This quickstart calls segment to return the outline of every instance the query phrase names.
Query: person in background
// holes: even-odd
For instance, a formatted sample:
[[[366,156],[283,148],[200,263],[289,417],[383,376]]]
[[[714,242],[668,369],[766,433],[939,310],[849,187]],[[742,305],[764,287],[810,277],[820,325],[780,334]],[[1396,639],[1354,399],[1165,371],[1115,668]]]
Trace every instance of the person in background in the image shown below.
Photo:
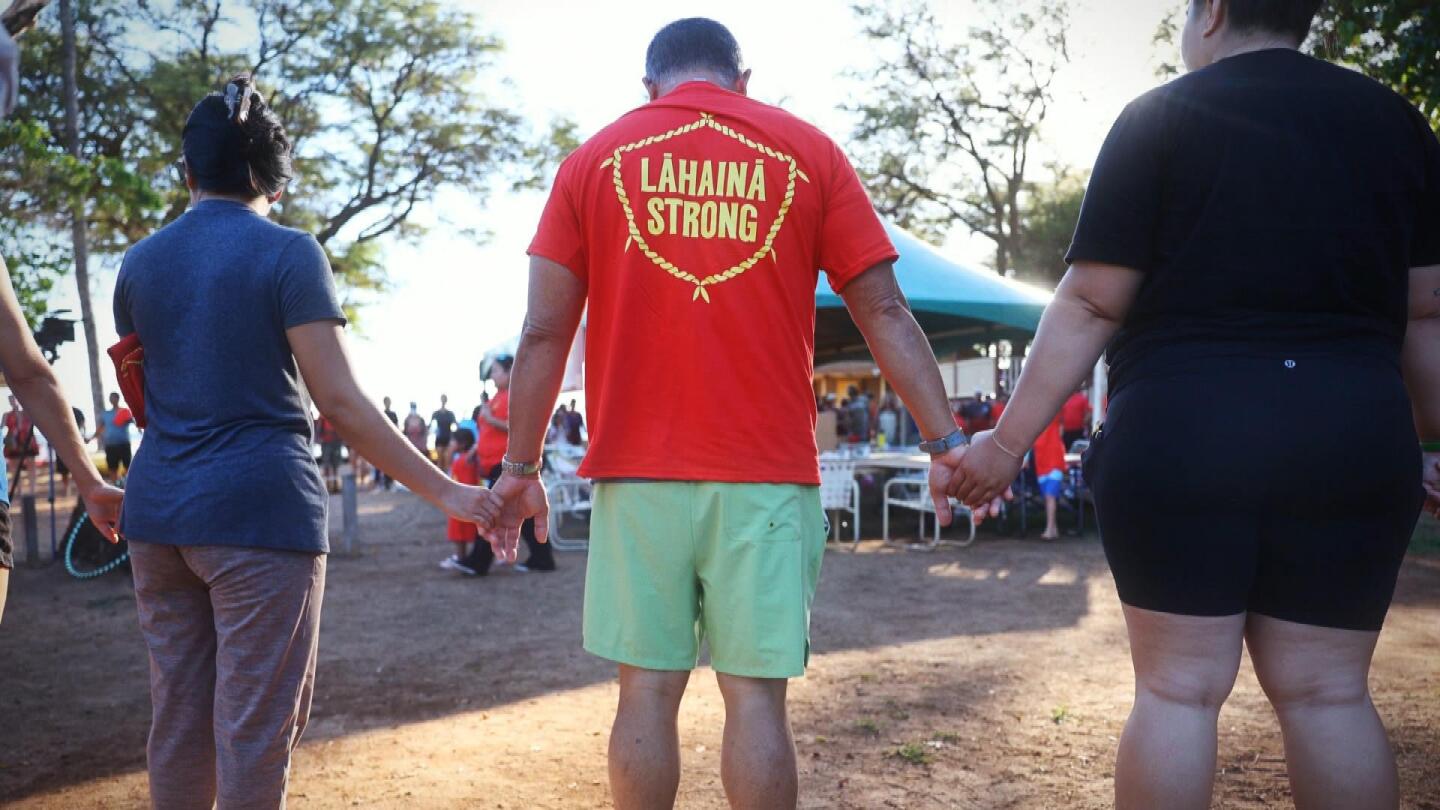
[[[1190,0],[1180,44],[1188,73],[1134,100],[1121,112],[1096,160],[1067,257],[1070,266],[1045,311],[1010,405],[995,432],[977,437],[949,492],[973,507],[1005,490],[1022,456],[1108,347],[1111,393],[1106,425],[1093,437],[1085,462],[1103,543],[1123,607],[1135,678],[1135,701],[1119,743],[1114,776],[1116,808],[1210,808],[1217,760],[1218,718],[1247,652],[1282,731],[1290,789],[1298,810],[1400,807],[1395,754],[1368,687],[1373,655],[1421,509],[1440,511],[1440,142],[1424,114],[1391,90],[1357,72],[1300,53],[1322,0]],[[1224,403],[1228,391],[1245,391],[1243,419]]]
[[[483,483],[475,453],[475,436],[471,430],[461,427],[454,430],[450,442],[446,447],[446,456],[452,459],[450,473],[452,480],[464,485],[475,486]],[[477,527],[473,522],[463,521],[451,516],[447,520],[447,540],[452,544],[453,552],[440,563],[440,568],[447,570],[457,570],[457,565],[471,553],[470,544],[480,541]]]
[[[567,440],[567,425],[566,412],[563,406],[556,411],[551,420],[550,426],[547,430],[545,440],[547,446],[553,445]]]
[[[581,446],[584,441],[584,430],[585,424],[583,416],[579,413],[577,400],[571,399],[565,415],[565,422],[564,426],[567,443],[574,446]]]
[[[115,325],[120,336],[137,335],[144,348],[148,430],[131,469],[121,527],[129,542],[139,625],[150,654],[152,723],[147,753],[151,799],[155,808],[284,807],[292,756],[308,721],[314,687],[327,555],[327,494],[310,449],[312,427],[301,384],[348,444],[450,516],[485,524],[493,518],[498,504],[490,491],[454,483],[403,439],[361,391],[347,357],[341,310],[326,252],[311,234],[277,225],[267,217],[292,178],[291,143],[278,118],[244,75],[197,103],[183,127],[183,174],[191,205],[183,215],[128,249],[117,277],[114,302]]]
[[[1087,437],[1091,412],[1091,405],[1086,390],[1082,387],[1072,394],[1061,407],[1060,417],[1062,426],[1063,447],[1067,450],[1076,442]]]
[[[39,453],[38,443],[34,424],[31,418],[21,407],[16,397],[12,394],[9,398],[10,410],[3,418],[3,427],[5,432],[3,445],[6,464],[14,463],[14,469],[10,476],[10,489],[7,493],[7,497],[12,497],[21,491],[26,469],[30,469],[31,490],[33,495],[36,481],[35,461]]]
[[[487,401],[480,414],[481,433],[476,443],[475,454],[483,478],[492,486],[501,477],[510,427],[510,388],[514,357],[507,355],[497,357],[490,363],[489,378],[496,386],[497,394]],[[527,520],[520,530],[529,554],[525,562],[513,565],[516,572],[553,572],[557,567],[551,546],[538,537],[533,520]],[[457,570],[468,575],[485,575],[496,560],[490,543],[476,543],[469,556],[458,565]],[[508,564],[511,559],[501,561]]]
[[[1059,540],[1058,515],[1058,505],[1064,486],[1067,469],[1065,458],[1066,446],[1063,442],[1061,420],[1058,418],[1040,434],[1033,446],[1032,457],[1038,487],[1045,505],[1046,526],[1041,536],[1045,540]]]
[[[876,418],[877,430],[876,429],[877,439],[883,435],[886,446],[894,447],[898,444],[900,418],[898,400],[893,393],[888,393],[881,401]]]
[[[448,407],[448,396],[442,394],[440,398],[441,405],[432,415],[430,422],[435,432],[435,447],[438,464],[444,469],[449,469],[450,464],[449,449],[452,433],[456,425],[456,416]]]
[[[119,394],[112,392],[109,396],[110,408],[101,414],[97,430],[105,453],[107,473],[112,480],[119,480],[122,468],[128,472],[132,463],[132,446],[129,427],[135,422],[131,411],[121,405]]]
[[[50,440],[58,458],[64,461],[71,470],[90,519],[107,539],[117,543],[116,526],[124,493],[107,485],[86,452],[86,444],[75,424],[63,418],[67,408],[64,394],[52,369],[35,342],[16,295],[4,260],[0,257],[0,371],[12,393],[12,411],[19,411],[21,403],[25,404],[38,427]],[[0,24],[0,119],[13,111],[19,92],[19,50],[4,27]],[[6,480],[6,465],[0,462],[0,621],[3,617],[11,569],[14,565],[12,533],[9,513],[10,495]]]
[[[344,444],[332,421],[322,414],[314,418],[315,437],[320,449],[320,463],[327,490],[333,493],[340,490],[339,471],[343,461]]]
[[[869,443],[872,433],[872,425],[870,409],[870,399],[866,394],[855,386],[850,386],[848,390],[847,421],[847,427],[849,434],[849,440],[853,443]]]
[[[844,300],[888,380],[915,405],[938,460],[931,466],[940,522],[951,522],[944,482],[958,457],[937,449],[963,440],[950,424],[938,364],[894,280],[894,249],[851,164],[836,144],[808,123],[745,96],[749,79],[732,34],[713,20],[694,18],[673,22],[654,36],[646,55],[645,85],[651,101],[600,131],[562,164],[531,246],[529,307],[518,353],[503,478],[495,486],[505,498],[500,550],[512,556],[525,521],[549,516],[540,471],[543,439],[582,313],[588,308],[585,354],[591,442],[578,475],[596,480],[585,592],[584,648],[619,666],[620,696],[610,743],[611,796],[619,810],[672,807],[681,773],[676,714],[704,639],[726,707],[720,779],[733,808],[794,808],[798,789],[794,745],[785,705],[789,680],[805,673],[810,611],[826,540],[820,500],[812,372],[816,292],[821,270]],[[755,232],[759,251],[737,222],[729,239],[689,227],[681,216],[645,218],[646,225],[630,226],[626,198],[609,179],[628,180],[635,212],[662,212],[665,206],[737,206],[702,178],[666,199],[640,179],[671,156],[683,168],[752,164],[758,222],[774,224]],[[759,393],[764,407],[741,407],[717,392]],[[695,273],[688,278],[666,273],[650,253]],[[758,144],[781,159],[751,164]],[[685,138],[656,137],[681,128],[700,129]]]
[[[398,431],[400,422],[397,414],[392,407],[392,399],[387,396],[382,398],[383,410],[383,415]],[[384,471],[377,466],[374,471],[383,489],[387,491],[392,490],[395,481]]]
[[[429,427],[424,417],[419,414],[417,403],[411,401],[409,412],[405,418],[403,429],[404,435],[421,455],[430,458],[428,435]]]

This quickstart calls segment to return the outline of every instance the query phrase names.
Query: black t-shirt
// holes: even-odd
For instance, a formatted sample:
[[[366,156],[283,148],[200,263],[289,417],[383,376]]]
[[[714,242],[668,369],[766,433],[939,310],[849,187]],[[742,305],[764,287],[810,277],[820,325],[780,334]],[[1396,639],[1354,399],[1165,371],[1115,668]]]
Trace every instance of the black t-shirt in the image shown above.
[[[433,413],[431,421],[435,425],[437,439],[443,441],[448,441],[451,435],[453,428],[456,423],[456,418],[453,412],[447,409],[443,408]]]
[[[392,410],[387,409],[383,411],[386,418],[394,425],[398,427],[399,425],[399,419],[397,414]]]
[[[1113,388],[1172,359],[1207,354],[1360,350],[1397,361],[1406,328],[1409,268],[1440,263],[1440,146],[1424,118],[1397,94],[1360,74],[1284,48],[1236,55],[1173,81],[1131,102],[1115,123],[1096,162],[1066,262],[1093,261],[1134,268],[1145,274],[1138,296],[1109,349]]]

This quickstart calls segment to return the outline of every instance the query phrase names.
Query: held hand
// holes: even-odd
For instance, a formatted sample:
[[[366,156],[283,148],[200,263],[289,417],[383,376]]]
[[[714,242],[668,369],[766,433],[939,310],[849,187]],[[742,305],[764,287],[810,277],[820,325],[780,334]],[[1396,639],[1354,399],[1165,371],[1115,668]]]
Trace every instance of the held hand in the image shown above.
[[[1427,498],[1423,508],[1424,512],[1440,520],[1440,453],[1428,452],[1423,455],[1424,461],[1422,479]]]
[[[120,521],[124,494],[122,490],[105,484],[100,484],[81,494],[89,519],[107,540],[113,544],[118,542],[117,528]]]
[[[929,474],[929,490],[934,503],[937,519],[942,527],[948,527],[952,523],[953,515],[948,492],[957,484],[961,462],[968,448],[962,446],[954,448],[939,456],[933,456]]]
[[[452,484],[447,490],[441,501],[442,510],[459,520],[472,523],[484,530],[493,526],[501,511],[501,500],[495,493],[486,488],[459,484]]]
[[[959,468],[947,491],[951,497],[955,497],[971,509],[977,521],[981,521],[998,506],[998,499],[1012,497],[1009,488],[1020,472],[1022,462],[1001,450],[992,438],[993,431],[984,431],[974,437],[968,450],[960,461]]]
[[[503,502],[503,507],[497,520],[490,530],[483,533],[500,561],[511,562],[516,560],[521,527],[525,520],[533,518],[537,542],[547,542],[548,532],[548,497],[542,481],[538,478],[518,478],[503,474],[495,486],[494,492]]]

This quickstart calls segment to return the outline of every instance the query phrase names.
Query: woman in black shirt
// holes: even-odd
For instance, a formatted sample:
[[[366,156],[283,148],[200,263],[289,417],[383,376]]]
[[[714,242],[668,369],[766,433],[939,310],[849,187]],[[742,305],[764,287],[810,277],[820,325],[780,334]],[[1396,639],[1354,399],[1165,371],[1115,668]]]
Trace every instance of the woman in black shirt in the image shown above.
[[[1136,675],[1136,700],[1121,743],[1115,775],[1118,808],[1207,808],[1211,800],[1218,712],[1233,684],[1246,640],[1257,674],[1280,719],[1296,807],[1393,808],[1399,803],[1394,759],[1366,685],[1370,660],[1418,512],[1440,506],[1440,388],[1440,146],[1424,118],[1400,97],[1362,76],[1297,52],[1321,0],[1192,0],[1182,43],[1189,74],[1133,101],[1116,122],[1096,163],[1068,259],[1072,265],[1044,317],[1014,398],[995,431],[977,436],[950,491],[979,512],[1016,477],[1022,455],[1108,344],[1112,384],[1110,415],[1086,459],[1106,551],[1125,611]],[[1174,424],[1187,425],[1187,443],[1171,442]],[[1243,391],[1245,409],[1224,407]]]

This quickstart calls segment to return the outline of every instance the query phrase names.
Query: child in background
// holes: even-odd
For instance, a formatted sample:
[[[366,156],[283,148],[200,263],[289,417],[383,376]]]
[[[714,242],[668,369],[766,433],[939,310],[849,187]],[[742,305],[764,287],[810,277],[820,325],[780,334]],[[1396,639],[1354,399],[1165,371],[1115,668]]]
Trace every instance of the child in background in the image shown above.
[[[1058,540],[1060,535],[1057,522],[1058,502],[1063,490],[1067,466],[1065,460],[1065,446],[1063,442],[1061,420],[1059,415],[1036,440],[1032,451],[1039,487],[1044,499],[1046,515],[1046,527],[1041,539]]]
[[[474,450],[475,444],[475,434],[470,429],[462,427],[453,432],[449,446],[436,450],[453,458],[450,471],[452,479],[459,483],[475,486],[484,484]],[[475,572],[461,569],[457,564],[468,555],[470,543],[479,541],[477,528],[474,524],[447,517],[447,538],[454,546],[454,553],[439,564],[442,569],[459,571],[473,575]]]

